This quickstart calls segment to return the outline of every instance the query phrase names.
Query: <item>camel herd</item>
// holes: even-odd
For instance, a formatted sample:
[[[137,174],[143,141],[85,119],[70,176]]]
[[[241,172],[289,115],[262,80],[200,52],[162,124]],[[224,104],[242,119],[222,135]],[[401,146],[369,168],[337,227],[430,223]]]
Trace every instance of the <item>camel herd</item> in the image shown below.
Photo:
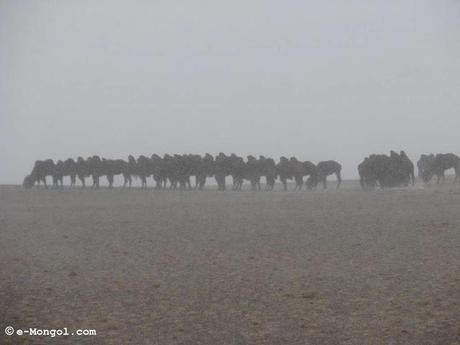
[[[131,187],[133,177],[140,179],[142,188],[146,189],[149,177],[153,178],[156,189],[204,189],[208,177],[214,177],[218,190],[227,190],[226,179],[230,175],[233,181],[232,190],[241,190],[245,180],[249,182],[252,190],[261,190],[261,179],[265,177],[265,190],[272,190],[278,177],[286,191],[288,180],[295,180],[295,189],[301,190],[304,185],[310,189],[315,188],[320,182],[325,189],[327,185],[327,177],[332,174],[336,175],[338,188],[341,182],[341,165],[334,161],[326,161],[320,162],[316,165],[308,161],[300,161],[293,157],[289,159],[282,156],[277,164],[272,158],[248,156],[246,160],[234,154],[228,155],[221,153],[214,157],[208,153],[203,156],[194,154],[181,155],[177,154],[173,155],[166,154],[162,157],[156,154],[149,157],[142,155],[136,159],[130,155],[127,161],[120,159],[102,159],[98,156],[93,156],[86,159],[79,157],[76,161],[72,158],[55,162],[51,159],[35,162],[32,172],[24,179],[24,187],[29,188],[35,185],[39,186],[42,182],[47,188],[47,178],[51,177],[54,188],[63,188],[63,177],[70,177],[70,185],[74,186],[78,179],[81,183],[82,187],[86,187],[86,178],[92,178],[92,188],[99,188],[101,177],[106,177],[109,189],[113,187],[115,176],[119,175],[123,176],[123,187]],[[196,184],[192,187],[192,178]],[[304,177],[309,178],[304,183]]]
[[[426,182],[429,182],[435,175],[437,178],[437,184],[441,181],[445,182],[445,171],[449,169],[454,169],[455,173],[455,181],[460,178],[460,157],[452,153],[448,153],[446,154],[436,154],[422,155],[417,163],[418,171],[419,176]]]
[[[109,189],[113,187],[115,175],[123,176],[123,187],[131,187],[133,178],[139,178],[143,189],[147,189],[148,178],[152,176],[156,189],[174,189],[189,190],[193,189],[204,190],[207,178],[214,177],[218,190],[227,190],[226,178],[232,176],[232,190],[240,191],[245,181],[249,182],[252,190],[262,190],[261,183],[263,177],[266,191],[273,190],[276,180],[280,180],[284,190],[288,190],[288,181],[293,180],[295,190],[301,190],[304,186],[308,189],[313,189],[319,184],[327,189],[327,177],[334,174],[337,179],[337,188],[339,188],[342,180],[341,173],[342,165],[332,160],[322,161],[317,164],[307,161],[301,161],[294,157],[289,158],[281,157],[277,163],[273,158],[248,156],[246,160],[234,154],[228,155],[221,153],[214,157],[208,153],[203,156],[195,154],[175,155],[166,154],[162,157],[156,154],[149,157],[141,155],[137,159],[130,155],[127,161],[120,159],[108,159],[92,156],[86,159],[80,157],[76,160],[70,158],[64,161],[42,160],[36,161],[30,174],[25,177],[23,187],[29,188],[42,183],[47,187],[47,178],[51,177],[54,188],[63,188],[64,177],[70,177],[70,186],[75,186],[78,178],[83,189],[86,185],[86,179],[91,178],[93,188],[100,188],[100,177],[106,177]],[[390,155],[374,154],[367,157],[358,166],[361,188],[366,189],[400,187],[415,183],[414,165],[404,151],[398,153],[391,151]],[[436,175],[438,183],[444,180],[445,171],[452,168],[455,170],[456,178],[460,179],[460,158],[454,154],[422,155],[417,164],[419,176],[427,183]],[[192,178],[196,184],[192,186]]]
[[[415,181],[414,165],[405,152],[401,150],[400,155],[394,151],[391,151],[389,156],[382,154],[374,154],[367,157],[358,166],[361,187],[364,189],[368,188],[373,189],[378,185],[383,188],[407,186],[410,184],[414,185]]]
[[[415,181],[414,165],[403,150],[398,154],[392,150],[389,156],[380,154],[368,156],[364,161],[358,165],[361,186],[364,190],[368,188],[373,189],[378,185],[382,188],[407,186],[410,184],[414,185]],[[453,169],[455,173],[455,177],[454,182],[460,179],[460,157],[452,153],[445,154],[422,154],[417,163],[418,175],[425,183],[429,183],[434,176],[437,176],[437,183],[445,181],[445,174],[446,170]]]

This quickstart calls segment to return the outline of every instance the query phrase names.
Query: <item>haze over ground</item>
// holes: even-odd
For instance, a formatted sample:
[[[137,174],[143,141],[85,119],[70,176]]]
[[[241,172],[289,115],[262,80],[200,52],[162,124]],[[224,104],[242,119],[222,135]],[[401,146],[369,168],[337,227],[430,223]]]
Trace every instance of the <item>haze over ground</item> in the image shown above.
[[[404,149],[414,161],[424,152],[460,152],[460,2],[452,0],[440,1],[292,1],[171,2],[165,1],[0,1],[0,183],[20,183],[36,159],[59,159],[96,154],[107,157],[127,158],[127,154],[233,152],[241,155],[296,156],[300,159],[315,161],[333,159],[342,162],[344,178],[356,178],[356,165],[369,153]]]

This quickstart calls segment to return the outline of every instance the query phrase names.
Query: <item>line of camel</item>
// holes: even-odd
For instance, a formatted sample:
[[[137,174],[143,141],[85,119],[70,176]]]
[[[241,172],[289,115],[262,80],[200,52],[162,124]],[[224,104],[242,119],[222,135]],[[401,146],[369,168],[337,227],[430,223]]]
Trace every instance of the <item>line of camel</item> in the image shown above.
[[[261,179],[265,179],[265,191],[273,190],[277,178],[281,181],[284,190],[288,190],[287,183],[292,179],[295,183],[294,190],[301,190],[303,186],[310,190],[320,185],[326,190],[328,176],[335,175],[337,180],[336,188],[340,187],[342,180],[341,172],[342,168],[341,164],[333,160],[322,161],[316,164],[309,161],[301,161],[294,157],[281,157],[277,164],[273,158],[248,156],[246,160],[235,154],[228,155],[221,153],[214,157],[208,153],[203,156],[195,154],[175,155],[166,154],[162,157],[156,154],[149,157],[141,155],[137,159],[130,155],[127,161],[120,159],[105,159],[95,155],[86,159],[79,157],[75,160],[71,158],[55,162],[51,159],[36,161],[31,172],[24,178],[23,187],[28,188],[42,184],[47,188],[47,177],[51,177],[53,188],[63,188],[64,177],[70,177],[70,186],[75,186],[78,178],[85,189],[87,177],[92,179],[92,188],[100,188],[100,178],[106,176],[109,189],[114,186],[114,176],[123,175],[123,187],[131,188],[133,177],[140,179],[142,188],[146,189],[149,176],[153,178],[156,189],[174,189],[189,190],[194,189],[203,190],[208,177],[214,177],[219,190],[227,190],[226,177],[232,176],[232,190],[240,191],[245,181],[249,181],[252,190],[261,190]],[[400,187],[414,185],[415,181],[414,165],[405,152],[397,153],[391,150],[390,155],[382,154],[373,154],[365,158],[358,166],[361,188],[366,189]],[[445,170],[455,169],[455,181],[460,178],[460,158],[451,152],[446,154],[423,154],[417,162],[418,176],[427,184],[435,175],[438,183],[445,181]],[[191,180],[193,176],[196,184],[192,187]]]

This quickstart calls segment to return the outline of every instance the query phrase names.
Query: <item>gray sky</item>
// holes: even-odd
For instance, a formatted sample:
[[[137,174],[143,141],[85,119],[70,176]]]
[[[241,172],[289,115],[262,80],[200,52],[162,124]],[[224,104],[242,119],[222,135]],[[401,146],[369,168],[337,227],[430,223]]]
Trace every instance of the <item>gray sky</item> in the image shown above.
[[[414,161],[423,152],[460,152],[460,2],[456,0],[407,0],[249,1],[245,0],[219,1],[29,1],[0,1],[0,183],[20,183],[36,159],[59,159],[96,154],[124,158],[129,154],[230,152],[278,157],[285,155],[313,161],[332,159],[342,162],[345,178],[355,177],[357,164],[369,153],[404,149]]]

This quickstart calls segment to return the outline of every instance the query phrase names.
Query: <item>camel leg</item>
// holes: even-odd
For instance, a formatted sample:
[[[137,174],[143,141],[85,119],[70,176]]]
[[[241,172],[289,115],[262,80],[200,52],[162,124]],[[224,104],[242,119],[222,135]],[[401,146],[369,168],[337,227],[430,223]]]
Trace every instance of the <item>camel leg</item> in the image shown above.
[[[299,178],[295,178],[295,186],[294,190],[296,191],[299,190],[300,192],[301,188],[301,184],[303,183],[303,179],[302,182]]]
[[[336,189],[339,189],[340,186],[342,181],[341,174],[342,173],[338,172],[336,174],[337,180],[337,184]]]
[[[123,188],[126,188],[127,183],[128,185],[129,175],[125,173],[123,175],[124,182],[123,183]]]

